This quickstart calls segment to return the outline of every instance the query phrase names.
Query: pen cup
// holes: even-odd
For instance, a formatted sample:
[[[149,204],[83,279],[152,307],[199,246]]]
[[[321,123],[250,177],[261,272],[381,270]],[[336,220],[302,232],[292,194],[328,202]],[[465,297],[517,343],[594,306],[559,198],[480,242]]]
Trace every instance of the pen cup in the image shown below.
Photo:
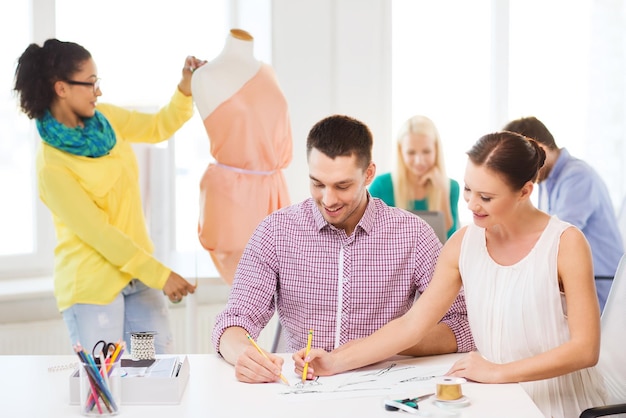
[[[92,416],[112,416],[118,414],[121,401],[121,362],[119,360],[115,362],[107,363],[103,366],[94,362],[79,363],[80,399],[80,410],[83,415]]]

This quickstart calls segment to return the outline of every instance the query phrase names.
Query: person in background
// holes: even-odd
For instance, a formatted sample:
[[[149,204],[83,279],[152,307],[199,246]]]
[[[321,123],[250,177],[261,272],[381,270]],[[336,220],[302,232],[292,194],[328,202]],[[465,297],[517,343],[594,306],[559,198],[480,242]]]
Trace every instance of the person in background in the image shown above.
[[[42,45],[30,44],[18,59],[14,87],[22,111],[31,119],[35,119],[41,139],[36,157],[36,173],[40,198],[52,213],[57,239],[54,270],[54,292],[57,304],[69,332],[71,344],[79,343],[88,350],[98,341],[115,342],[124,339],[130,348],[130,332],[155,332],[155,353],[172,353],[173,343],[168,321],[168,309],[162,292],[175,304],[196,287],[155,258],[142,210],[137,163],[130,142],[159,142],[170,138],[193,114],[190,82],[192,71],[204,63],[193,57],[187,57],[182,71],[182,77],[169,103],[154,114],[139,113],[108,104],[96,104],[102,94],[96,64],[89,52],[77,43],[49,39]]]
[[[432,120],[424,116],[416,115],[404,122],[397,136],[396,147],[397,154],[396,159],[397,163],[393,173],[385,173],[376,177],[369,188],[370,195],[381,199],[390,206],[395,206],[409,210],[419,210],[442,211],[444,215],[448,238],[459,228],[458,208],[459,192],[459,183],[447,177],[445,169],[441,140],[437,129]]]
[[[234,365],[236,378],[244,382],[273,382],[279,379],[283,359],[270,353],[266,359],[246,338],[247,332],[255,339],[277,311],[286,344],[286,352],[292,352],[306,344],[309,328],[314,330],[313,347],[331,349],[368,335],[408,310],[417,295],[423,293],[430,281],[441,245],[433,230],[420,218],[400,209],[387,206],[382,200],[371,198],[366,188],[375,176],[375,165],[371,156],[373,139],[369,128],[358,120],[342,115],[332,115],[315,124],[308,135],[307,146],[311,198],[279,210],[266,217],[255,230],[241,258],[226,308],[217,316],[212,338],[215,349],[229,363]],[[457,290],[450,302],[450,311],[441,313],[442,321],[434,325],[420,343],[406,349],[404,354],[424,355],[471,351],[474,346],[468,326],[463,294]]]
[[[553,136],[543,123],[535,117],[526,117],[511,121],[503,129],[519,133],[527,137],[535,139],[546,152],[546,162],[539,174],[539,194],[538,205],[540,209],[578,227],[586,237],[591,247],[596,288],[601,311],[603,311],[618,264],[624,252],[624,248],[615,211],[607,187],[597,172],[587,163],[570,155],[567,149],[558,147]]]
[[[539,170],[545,159],[545,152],[536,142],[516,133],[504,131],[486,135],[479,139],[469,151],[465,177],[464,197],[475,222],[462,228],[447,241],[442,250],[430,285],[407,313],[368,337],[330,353],[316,348],[304,359],[305,349],[293,355],[297,373],[302,373],[304,362],[309,360],[308,377],[333,374],[363,366],[385,359],[421,341],[444,314],[462,287],[465,293],[470,327],[477,349],[457,361],[446,374],[485,383],[504,383],[519,382],[546,417],[563,418],[577,417],[585,408],[605,404],[606,396],[602,378],[595,367],[600,351],[600,314],[594,290],[591,252],[584,236],[578,228],[536,209],[530,199]]]

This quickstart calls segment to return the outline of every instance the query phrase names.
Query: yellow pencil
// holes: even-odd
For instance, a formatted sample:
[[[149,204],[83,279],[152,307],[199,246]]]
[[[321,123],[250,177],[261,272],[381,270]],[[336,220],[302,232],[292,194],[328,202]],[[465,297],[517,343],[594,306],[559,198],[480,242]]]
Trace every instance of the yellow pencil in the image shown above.
[[[246,336],[257,350],[266,358],[269,360],[268,356],[265,353],[257,344],[251,336],[247,333]],[[281,380],[283,380],[284,383],[290,386],[290,384],[281,372],[280,376]]]
[[[113,353],[110,358],[110,362],[108,366],[107,367],[107,373],[113,367],[113,363],[115,363],[116,362],[120,352],[122,348],[122,342],[118,340],[116,344],[115,349]]]
[[[309,354],[311,349],[312,338],[313,334],[313,330],[311,328],[308,333],[308,338],[306,351],[305,355],[305,359]],[[302,379],[302,383],[306,382],[307,377],[308,365],[310,364],[306,361],[303,370]]]

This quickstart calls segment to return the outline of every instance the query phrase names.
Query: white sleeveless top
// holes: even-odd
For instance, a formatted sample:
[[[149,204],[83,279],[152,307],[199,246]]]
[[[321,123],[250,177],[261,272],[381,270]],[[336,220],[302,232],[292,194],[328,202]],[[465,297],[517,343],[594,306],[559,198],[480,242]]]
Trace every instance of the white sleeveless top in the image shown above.
[[[571,224],[564,222],[553,216],[533,248],[525,257],[514,265],[504,266],[497,264],[487,252],[485,230],[472,224],[468,226],[462,242],[459,266],[465,292],[469,323],[478,351],[488,360],[495,363],[507,363],[536,355],[556,347],[568,341],[570,337],[568,328],[565,301],[559,289],[557,271],[557,259],[560,236]],[[588,368],[559,377],[521,384],[546,417],[577,417],[586,408],[605,404],[606,396],[602,379],[595,368]]]

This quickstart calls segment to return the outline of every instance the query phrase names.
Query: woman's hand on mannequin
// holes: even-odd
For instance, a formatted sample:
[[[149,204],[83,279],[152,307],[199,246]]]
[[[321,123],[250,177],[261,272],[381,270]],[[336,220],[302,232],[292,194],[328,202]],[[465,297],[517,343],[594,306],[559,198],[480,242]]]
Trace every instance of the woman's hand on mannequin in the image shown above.
[[[163,293],[169,298],[171,302],[176,303],[180,302],[184,296],[186,296],[191,293],[194,293],[197,285],[192,285],[185,279],[176,273],[172,271],[169,276],[163,288]]]
[[[205,60],[201,60],[193,56],[187,56],[185,60],[184,66],[182,70],[182,77],[178,85],[178,89],[186,96],[192,96],[191,87],[191,79],[192,75],[195,70],[208,62]]]

